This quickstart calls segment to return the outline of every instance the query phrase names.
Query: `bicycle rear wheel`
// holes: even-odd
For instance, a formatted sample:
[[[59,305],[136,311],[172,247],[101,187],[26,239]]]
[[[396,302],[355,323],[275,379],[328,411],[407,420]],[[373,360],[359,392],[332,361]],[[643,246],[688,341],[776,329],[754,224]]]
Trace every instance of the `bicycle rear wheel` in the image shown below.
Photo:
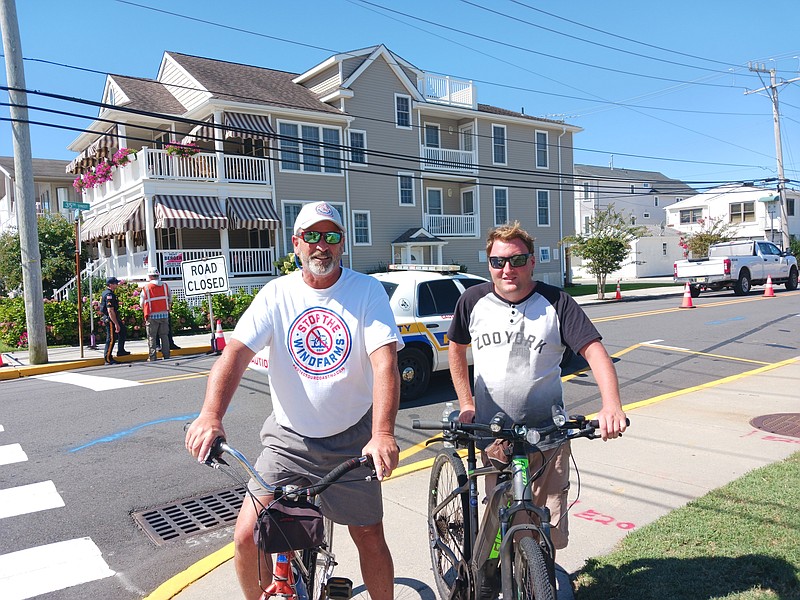
[[[332,553],[334,523],[328,517],[324,517],[324,537],[323,544],[317,548],[307,549],[302,552],[302,562],[308,574],[307,579],[307,586],[309,600],[319,600],[324,598],[324,590],[327,580],[332,574],[335,564]]]
[[[515,549],[513,569],[514,593],[514,598],[522,600],[557,600],[548,572],[547,563],[543,550],[533,538],[525,537],[515,543]]]
[[[428,524],[433,572],[440,598],[445,599],[450,598],[454,587],[458,583],[459,563],[464,555],[466,541],[469,539],[469,507],[468,494],[464,493],[448,497],[455,490],[468,480],[462,461],[454,451],[438,453],[432,468],[429,487],[428,504]]]

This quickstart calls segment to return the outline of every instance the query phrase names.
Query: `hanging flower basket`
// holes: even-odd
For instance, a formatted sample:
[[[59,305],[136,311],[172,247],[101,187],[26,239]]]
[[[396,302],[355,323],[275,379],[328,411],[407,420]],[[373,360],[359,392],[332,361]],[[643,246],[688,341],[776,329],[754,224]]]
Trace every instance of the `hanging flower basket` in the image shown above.
[[[121,148],[113,155],[112,162],[113,164],[119,167],[123,166],[136,159],[136,151],[128,148]]]
[[[185,144],[180,144],[173,141],[166,145],[166,153],[172,156],[185,157],[192,157],[200,152],[200,148],[196,143],[192,142]]]

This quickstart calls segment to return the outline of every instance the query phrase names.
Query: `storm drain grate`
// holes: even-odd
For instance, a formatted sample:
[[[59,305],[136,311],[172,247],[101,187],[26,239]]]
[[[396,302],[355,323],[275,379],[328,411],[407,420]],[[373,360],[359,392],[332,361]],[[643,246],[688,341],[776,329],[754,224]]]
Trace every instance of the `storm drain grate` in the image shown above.
[[[751,419],[750,424],[755,428],[778,435],[800,438],[800,413],[780,413],[760,416]]]
[[[160,546],[170,541],[204,533],[234,522],[245,497],[245,486],[240,486],[189,498],[172,504],[132,513],[134,520],[154,543]]]

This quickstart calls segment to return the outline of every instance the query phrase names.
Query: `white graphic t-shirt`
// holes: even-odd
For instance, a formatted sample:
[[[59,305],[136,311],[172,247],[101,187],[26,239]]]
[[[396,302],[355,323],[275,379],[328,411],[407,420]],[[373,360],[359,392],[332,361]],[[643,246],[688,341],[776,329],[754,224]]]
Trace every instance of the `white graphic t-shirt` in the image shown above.
[[[274,412],[278,423],[308,437],[325,437],[342,432],[359,421],[372,406],[373,374],[369,354],[388,343],[397,342],[398,351],[403,345],[384,289],[376,279],[344,268],[341,277],[332,287],[317,291],[304,283],[300,270],[270,281],[257,295],[236,326],[232,336],[256,352],[269,346],[269,379]]]

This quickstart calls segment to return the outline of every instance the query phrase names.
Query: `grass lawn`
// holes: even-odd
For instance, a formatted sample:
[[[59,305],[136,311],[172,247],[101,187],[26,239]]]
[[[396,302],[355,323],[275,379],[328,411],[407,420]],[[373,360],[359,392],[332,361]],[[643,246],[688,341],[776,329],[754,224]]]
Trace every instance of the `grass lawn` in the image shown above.
[[[0,342],[0,353],[5,352],[13,352],[17,349]]]
[[[800,451],[784,461],[755,470],[667,515],[624,538],[613,553],[606,556],[590,559],[576,577],[575,600],[715,600],[779,600],[800,599],[800,511],[798,489],[800,478]]]
[[[620,288],[622,293],[633,290],[666,287],[675,288],[680,286],[673,283],[655,282],[637,282],[633,283],[621,283]],[[577,284],[565,288],[565,291],[572,296],[597,295],[597,285],[593,283],[590,284]],[[616,290],[616,282],[612,283],[607,283],[604,289],[606,296],[615,294]]]

